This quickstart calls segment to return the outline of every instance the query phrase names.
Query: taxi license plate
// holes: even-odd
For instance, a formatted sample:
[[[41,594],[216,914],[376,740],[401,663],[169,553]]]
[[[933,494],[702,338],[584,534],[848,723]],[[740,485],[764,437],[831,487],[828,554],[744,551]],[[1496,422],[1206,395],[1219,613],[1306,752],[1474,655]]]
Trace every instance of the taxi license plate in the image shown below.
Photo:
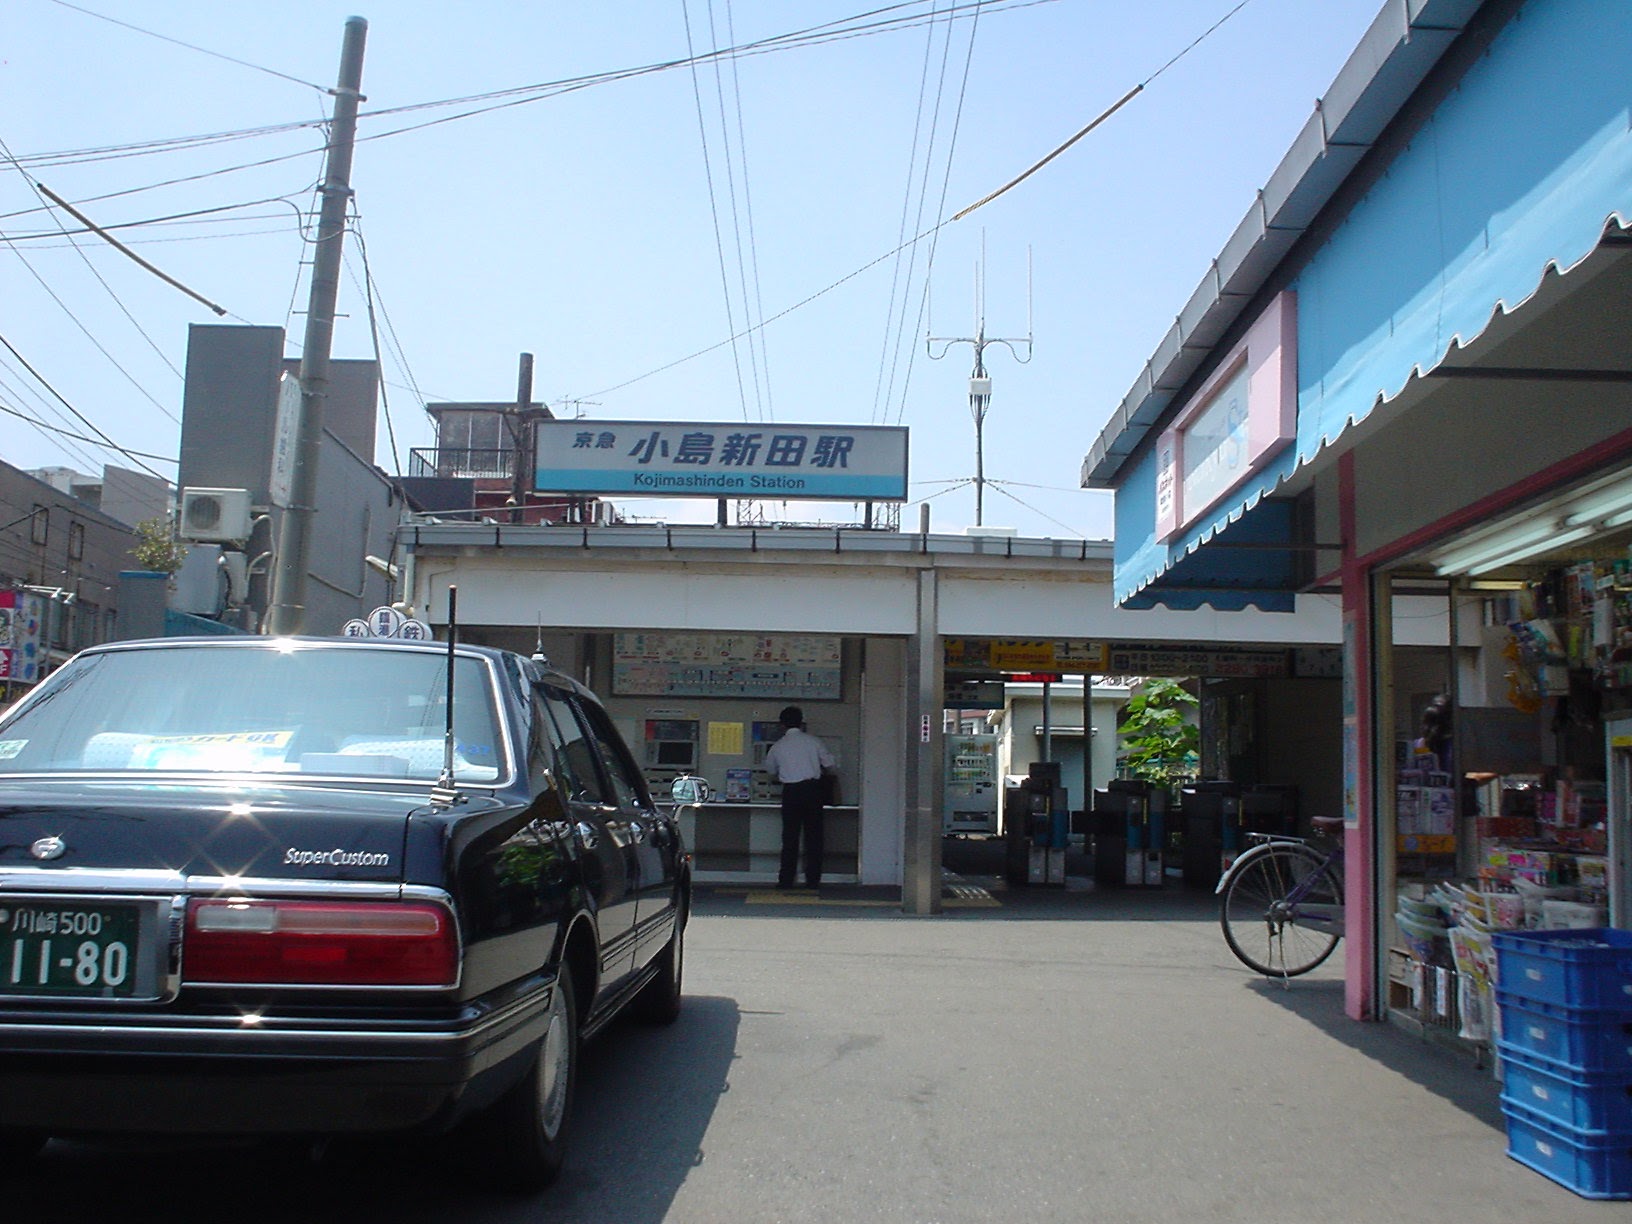
[[[34,901],[9,903],[0,897],[0,994],[125,998],[136,994],[139,975],[140,906],[134,904]]]

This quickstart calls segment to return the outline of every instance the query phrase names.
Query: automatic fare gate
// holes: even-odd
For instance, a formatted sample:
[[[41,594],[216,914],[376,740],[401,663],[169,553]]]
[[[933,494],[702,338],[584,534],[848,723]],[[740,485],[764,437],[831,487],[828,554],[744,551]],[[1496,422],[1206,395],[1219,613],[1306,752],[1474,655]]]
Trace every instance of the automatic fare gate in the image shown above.
[[[994,746],[994,767],[1037,784],[993,788],[998,809],[992,816],[974,806],[974,778],[987,769],[972,741],[986,738],[946,734],[944,831],[986,833],[995,819],[1021,842],[1010,855],[1012,882],[1057,882],[1044,853],[1061,839],[1058,820],[1024,819],[1045,790],[1050,815],[1068,803],[1050,733],[1049,682],[1082,677],[1080,726],[1058,727],[1060,734],[1082,737],[1082,807],[1090,812],[1077,831],[1098,833],[1129,816],[1128,786],[1116,785],[1104,766],[1096,778],[1093,761],[1093,697],[1096,681],[1104,688],[1138,684],[1151,675],[1200,680],[1200,784],[1183,787],[1159,824],[1141,837],[1098,838],[1095,875],[1100,884],[1158,886],[1181,866],[1185,883],[1211,887],[1241,830],[1251,827],[1293,832],[1303,814],[1342,810],[1341,649],[1335,646],[1279,647],[945,639],[947,710],[1003,710],[1008,744]],[[1033,706],[1022,713],[1009,684],[1042,682],[1042,717]],[[1295,737],[1297,752],[1278,752],[1276,744]],[[1045,864],[1035,881],[1029,864]]]

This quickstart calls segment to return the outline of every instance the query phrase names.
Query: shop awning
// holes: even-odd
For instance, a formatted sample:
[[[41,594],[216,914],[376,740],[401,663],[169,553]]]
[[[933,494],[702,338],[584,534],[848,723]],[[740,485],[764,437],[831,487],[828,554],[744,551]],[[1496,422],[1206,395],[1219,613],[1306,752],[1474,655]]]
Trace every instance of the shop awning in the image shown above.
[[[1469,27],[1479,5],[1408,5],[1416,15],[1403,27],[1393,5],[1380,16],[1177,322],[1084,461],[1083,484],[1117,490],[1116,599],[1127,606],[1239,606],[1198,594],[1209,589],[1265,608],[1297,572],[1286,554],[1264,549],[1291,521],[1272,509],[1284,482],[1347,431],[1530,297],[1550,272],[1566,272],[1594,251],[1608,226],[1632,217],[1632,104],[1623,49],[1632,43],[1632,10],[1624,6],[1530,6],[1520,22],[1490,13]],[[1283,451],[1163,543],[1155,533],[1153,435],[1178,413],[1217,357],[1259,308],[1272,279],[1291,287],[1297,299],[1297,433]],[[1348,181],[1361,157],[1401,113],[1466,28],[1465,72],[1400,141],[1328,235],[1288,279],[1281,261]]]

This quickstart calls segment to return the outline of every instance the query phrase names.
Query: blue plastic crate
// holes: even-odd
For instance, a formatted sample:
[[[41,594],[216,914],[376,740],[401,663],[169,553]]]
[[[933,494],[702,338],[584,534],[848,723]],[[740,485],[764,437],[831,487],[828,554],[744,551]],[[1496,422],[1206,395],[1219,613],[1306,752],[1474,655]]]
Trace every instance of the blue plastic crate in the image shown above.
[[[1583,1131],[1632,1133],[1632,1068],[1615,1071],[1579,1071],[1523,1054],[1504,1041],[1497,1043],[1503,1066],[1502,1103],[1516,1105],[1564,1126]]]
[[[1615,1008],[1632,1009],[1632,931],[1615,928],[1506,931],[1494,933],[1492,942],[1498,957],[1497,984],[1512,995],[1558,1006],[1604,1009]]]
[[[1632,1132],[1585,1132],[1557,1124],[1530,1111],[1504,1102],[1503,1111],[1507,1122],[1508,1156],[1548,1177],[1581,1196],[1594,1199],[1632,1199]]]
[[[1500,1011],[1500,1043],[1525,1055],[1539,1057],[1579,1072],[1632,1070],[1632,1008],[1594,1010],[1563,1007],[1515,996],[1502,987],[1494,992]]]

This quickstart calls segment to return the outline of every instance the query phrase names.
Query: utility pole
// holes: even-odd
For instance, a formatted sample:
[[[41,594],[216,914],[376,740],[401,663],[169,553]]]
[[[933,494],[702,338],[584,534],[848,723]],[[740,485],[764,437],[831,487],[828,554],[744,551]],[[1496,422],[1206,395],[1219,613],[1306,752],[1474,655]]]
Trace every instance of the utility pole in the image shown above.
[[[1000,344],[1006,347],[1020,364],[1027,364],[1032,358],[1032,340],[1030,322],[1030,260],[1028,251],[1028,335],[1023,338],[989,337],[985,336],[983,264],[976,267],[975,336],[952,338],[926,336],[926,351],[932,360],[943,359],[954,344],[969,343],[974,347],[974,362],[969,384],[969,405],[975,428],[975,526],[983,525],[984,476],[983,429],[991,398],[992,382],[984,364],[984,351],[988,345]],[[1025,345],[1025,354],[1022,358],[1016,345]],[[933,348],[938,343],[944,346],[938,355]]]
[[[347,19],[335,97],[312,270],[305,334],[299,376],[301,402],[289,503],[281,521],[275,558],[273,597],[266,624],[267,632],[280,635],[304,633],[306,626],[306,586],[317,479],[347,207],[353,197],[349,180],[353,153],[367,23],[361,16]]]
[[[533,354],[524,352],[520,356],[516,406],[508,421],[512,444],[512,482],[510,522],[517,525],[523,521],[522,507],[524,502],[526,463],[526,449],[524,442],[530,431],[528,417],[531,407],[533,375]]]

